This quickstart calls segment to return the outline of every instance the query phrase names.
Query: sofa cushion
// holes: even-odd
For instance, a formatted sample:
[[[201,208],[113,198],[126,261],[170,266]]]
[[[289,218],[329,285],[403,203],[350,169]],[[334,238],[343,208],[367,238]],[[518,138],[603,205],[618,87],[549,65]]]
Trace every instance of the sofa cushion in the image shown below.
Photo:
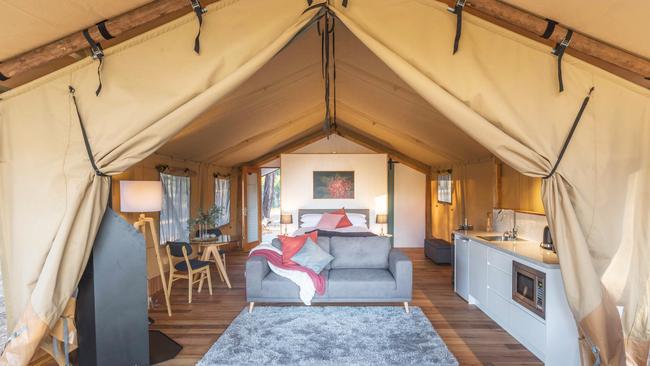
[[[294,237],[290,236],[279,235],[278,238],[282,245],[282,264],[288,265],[295,264],[291,259],[304,245],[307,239],[310,238],[314,241],[316,241],[318,236],[318,232],[313,232],[303,235],[299,235]]]
[[[308,238],[302,248],[290,259],[295,263],[313,270],[315,273],[320,274],[323,269],[334,259],[329,253],[324,250],[312,240]]]
[[[319,247],[325,251],[325,252],[330,253],[330,237],[318,236],[316,243],[317,243]],[[271,243],[274,247],[280,250],[282,250],[282,248],[280,240],[276,238],[274,238]],[[331,268],[330,264],[329,264],[323,269],[328,270]]]
[[[392,274],[386,269],[331,269],[329,273],[328,289],[327,293],[330,298],[381,298],[385,297],[389,298],[395,295],[397,290],[396,282]]]
[[[299,291],[299,287],[294,283],[288,279],[278,275],[271,271],[262,281],[260,297],[272,299],[286,299],[292,301],[300,301]],[[321,274],[323,276],[328,277],[328,270],[324,270]],[[323,298],[327,293],[324,295],[315,294],[315,298]]]
[[[330,240],[330,253],[334,258],[330,265],[332,269],[345,268],[368,269],[368,268],[381,269],[388,269],[388,257],[392,246],[388,237],[375,236],[373,237],[332,237]]]

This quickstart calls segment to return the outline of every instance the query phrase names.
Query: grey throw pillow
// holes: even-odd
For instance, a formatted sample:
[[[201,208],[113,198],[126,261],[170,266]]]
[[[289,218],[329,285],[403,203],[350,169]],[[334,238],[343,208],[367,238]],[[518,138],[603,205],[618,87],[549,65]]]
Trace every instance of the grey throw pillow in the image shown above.
[[[322,249],[308,237],[304,245],[291,259],[294,262],[302,266],[312,269],[315,273],[320,274],[325,267],[335,258]]]

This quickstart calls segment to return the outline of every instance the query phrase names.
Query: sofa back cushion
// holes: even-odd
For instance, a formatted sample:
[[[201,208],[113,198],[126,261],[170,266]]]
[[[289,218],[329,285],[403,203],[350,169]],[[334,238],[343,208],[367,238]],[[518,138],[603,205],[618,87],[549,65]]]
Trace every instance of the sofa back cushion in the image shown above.
[[[388,237],[377,236],[373,237],[332,237],[330,240],[330,253],[335,259],[330,263],[331,269],[374,268],[380,268],[384,269],[388,268],[388,257],[392,246]]]

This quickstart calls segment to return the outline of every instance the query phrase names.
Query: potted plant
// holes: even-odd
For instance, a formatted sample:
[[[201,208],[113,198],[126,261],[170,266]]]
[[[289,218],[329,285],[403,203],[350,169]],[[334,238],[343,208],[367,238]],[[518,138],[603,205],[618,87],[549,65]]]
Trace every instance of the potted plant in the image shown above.
[[[196,229],[199,233],[198,237],[202,239],[208,237],[207,233],[208,229],[216,227],[216,222],[222,211],[222,208],[213,205],[205,212],[199,212],[195,217],[188,219],[188,228],[190,233],[194,232]]]

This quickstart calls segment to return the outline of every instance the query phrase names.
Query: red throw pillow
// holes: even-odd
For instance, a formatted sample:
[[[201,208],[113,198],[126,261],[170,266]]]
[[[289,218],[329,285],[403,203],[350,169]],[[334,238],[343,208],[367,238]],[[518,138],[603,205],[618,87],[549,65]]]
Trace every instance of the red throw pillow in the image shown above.
[[[341,220],[344,216],[344,215],[329,213],[324,213],[321,218],[317,225],[317,228],[325,230],[332,230],[337,228]]]
[[[317,237],[318,233],[315,231],[306,235],[301,235],[293,237],[281,235],[277,236],[282,245],[282,260],[283,264],[288,265],[295,264],[291,259],[304,245],[308,237],[312,239],[315,242],[317,242]]]
[[[344,208],[342,208],[338,210],[331,213],[336,214],[344,215],[343,216],[336,227],[337,228],[343,228],[353,226],[346,213]]]

